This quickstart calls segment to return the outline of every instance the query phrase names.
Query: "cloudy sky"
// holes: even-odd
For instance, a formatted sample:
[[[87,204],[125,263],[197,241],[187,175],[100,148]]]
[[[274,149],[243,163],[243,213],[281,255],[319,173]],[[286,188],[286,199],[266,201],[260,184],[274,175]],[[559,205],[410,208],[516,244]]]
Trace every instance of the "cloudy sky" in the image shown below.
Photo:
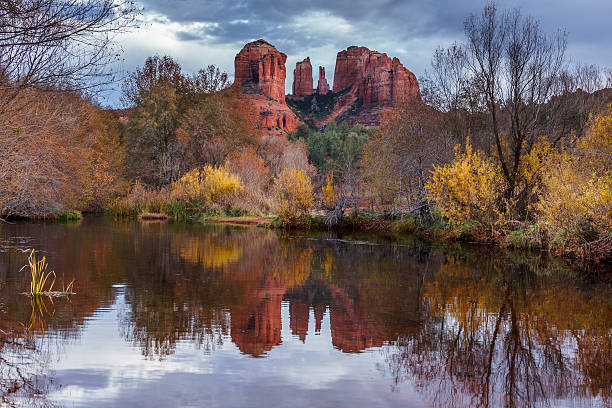
[[[257,0],[250,1],[214,0],[139,0],[143,9],[142,24],[137,30],[118,38],[124,50],[124,60],[117,66],[120,71],[129,72],[143,63],[146,57],[155,54],[172,56],[190,73],[209,64],[215,64],[232,76],[234,56],[249,41],[263,38],[288,55],[286,90],[290,92],[295,62],[310,55],[316,84],[319,64],[324,66],[331,87],[337,52],[353,45],[365,46],[397,57],[419,77],[427,69],[432,53],[438,45],[444,46],[463,39],[463,20],[471,13],[478,13],[484,5],[484,1],[453,0]],[[524,14],[529,14],[540,20],[547,33],[562,28],[569,32],[568,54],[572,59],[612,68],[612,30],[610,26],[612,0],[499,0],[499,8],[520,7]],[[102,97],[102,104],[118,106],[119,102],[119,91],[111,91]]]

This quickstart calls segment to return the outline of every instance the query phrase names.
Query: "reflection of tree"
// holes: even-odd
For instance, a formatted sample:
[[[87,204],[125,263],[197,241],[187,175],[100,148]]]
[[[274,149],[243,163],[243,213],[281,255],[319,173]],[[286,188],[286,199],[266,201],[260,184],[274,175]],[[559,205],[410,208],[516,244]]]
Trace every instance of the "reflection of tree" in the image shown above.
[[[575,288],[575,281],[566,282],[561,279],[541,278],[523,264],[510,264],[506,260],[481,263],[452,262],[442,265],[434,280],[427,284],[422,301],[422,328],[418,333],[400,337],[396,345],[388,355],[389,366],[396,382],[411,381],[428,396],[435,406],[505,407],[548,405],[550,399],[572,399],[599,396],[609,401],[611,386],[609,377],[612,367],[609,343],[612,338],[610,319],[612,308],[608,296],[590,298]],[[584,312],[596,306],[605,319],[587,319]],[[564,302],[571,298],[571,311]]]
[[[48,370],[51,354],[45,344],[45,338],[37,333],[43,332],[49,318],[53,311],[49,312],[53,305],[47,306],[45,299],[34,297],[31,301],[31,315],[27,326],[22,323],[18,325],[4,325],[0,332],[0,403],[10,406],[17,404],[32,407],[46,407],[54,405],[45,397],[54,387],[52,382],[47,381],[45,374]]]
[[[310,336],[309,319],[314,315],[314,331],[320,331],[325,314],[330,318],[332,345],[341,352],[354,353],[383,345],[395,382],[411,382],[437,406],[508,406],[545,405],[548,399],[590,398],[598,394],[606,404],[611,401],[612,379],[612,303],[608,289],[588,286],[583,290],[579,280],[544,259],[481,253],[477,251],[435,247],[422,243],[355,244],[340,240],[280,239],[269,230],[179,224],[97,223],[86,218],[78,228],[50,225],[42,232],[25,224],[10,226],[15,236],[36,236],[53,267],[69,280],[75,277],[77,295],[69,302],[55,302],[52,317],[37,313],[29,326],[32,308],[28,298],[13,296],[28,286],[24,277],[13,275],[26,261],[20,254],[1,254],[0,271],[0,330],[12,334],[0,343],[0,358],[14,362],[23,357],[25,378],[34,380],[45,372],[47,360],[59,353],[59,347],[43,351],[5,344],[28,325],[33,338],[57,338],[59,344],[77,336],[82,323],[97,309],[111,305],[117,299],[125,299],[125,308],[119,313],[122,337],[138,346],[147,358],[163,358],[175,352],[178,343],[185,340],[209,351],[231,340],[245,354],[262,357],[280,343],[282,302],[288,302],[290,331],[303,342]],[[31,394],[46,383],[27,383],[3,364],[1,392],[5,395],[17,380],[24,394]],[[119,292],[111,286],[116,283],[127,284]]]

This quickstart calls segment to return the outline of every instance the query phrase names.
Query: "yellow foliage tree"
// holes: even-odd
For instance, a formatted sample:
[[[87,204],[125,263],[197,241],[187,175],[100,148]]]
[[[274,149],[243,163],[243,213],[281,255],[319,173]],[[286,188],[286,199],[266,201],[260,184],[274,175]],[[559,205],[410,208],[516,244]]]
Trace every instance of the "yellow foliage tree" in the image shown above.
[[[455,157],[452,163],[440,167],[434,166],[431,179],[426,186],[429,198],[436,202],[443,216],[447,218],[452,226],[458,226],[467,222],[479,222],[485,224],[491,224],[497,220],[499,216],[498,208],[501,198],[503,183],[498,167],[479,150],[474,151],[468,138],[465,148],[465,153],[460,153],[459,146],[455,146]]]
[[[336,203],[338,197],[338,193],[337,188],[334,183],[334,175],[332,171],[326,178],[325,184],[322,188],[323,203],[327,206],[333,207]]]
[[[227,204],[228,200],[236,196],[243,188],[240,177],[231,173],[223,167],[215,167],[206,165],[200,169],[196,168],[183,175],[180,179],[172,183],[171,197],[174,199],[185,200],[200,200],[207,204]]]
[[[589,121],[590,131],[584,138],[580,139],[577,143],[576,153],[586,158],[584,162],[588,167],[598,171],[609,172],[612,170],[612,104],[607,105],[606,113],[593,116]]]
[[[576,149],[571,153],[566,149],[551,155],[543,180],[543,191],[537,204],[540,218],[548,225],[558,230],[570,230],[574,236],[581,233],[575,229],[580,228],[589,233],[589,229],[599,235],[611,234],[612,228],[612,105],[608,105],[607,113],[594,116],[590,121],[591,130],[587,135],[576,143]],[[598,237],[592,236],[583,238],[594,239]]]
[[[298,217],[305,214],[312,208],[314,203],[313,196],[313,187],[310,179],[304,170],[293,169],[284,169],[275,179],[275,197],[277,205],[279,219],[284,223],[287,223],[294,220]]]

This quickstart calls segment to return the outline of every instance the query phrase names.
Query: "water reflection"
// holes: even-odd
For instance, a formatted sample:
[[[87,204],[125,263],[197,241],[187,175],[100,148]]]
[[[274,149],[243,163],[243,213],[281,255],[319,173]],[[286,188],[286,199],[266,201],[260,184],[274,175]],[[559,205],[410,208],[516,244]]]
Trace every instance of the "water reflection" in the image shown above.
[[[296,387],[296,395],[313,387],[333,387],[336,400],[326,394],[319,395],[320,405],[380,406],[453,406],[460,407],[609,405],[612,401],[612,306],[609,286],[583,283],[578,273],[544,256],[529,256],[455,247],[437,247],[417,242],[377,242],[357,245],[346,241],[279,236],[268,230],[162,223],[144,224],[86,218],[79,226],[30,224],[4,225],[1,230],[0,271],[0,402],[24,405],[112,406],[120,402],[107,394],[109,384],[144,387],[142,372],[153,369],[160,375],[156,389],[180,389],[179,383],[166,378],[175,370],[204,376],[201,380],[222,389],[230,382],[237,395],[249,392],[251,407],[280,403],[268,388],[275,386]],[[27,276],[17,273],[26,258],[13,236],[45,253],[52,267],[69,281],[75,278],[77,295],[70,299],[33,305],[28,298],[17,295],[27,284]],[[313,386],[308,372],[295,371],[307,360],[322,379],[331,376],[336,380]],[[212,405],[232,406],[230,399],[220,403],[198,386],[188,392]],[[126,362],[141,368],[129,374],[115,372],[112,382],[105,373]],[[99,401],[81,391],[89,387],[103,389]],[[87,362],[103,349],[110,354],[89,367]],[[284,357],[264,374],[260,372],[276,354]],[[152,396],[147,405],[164,404]],[[231,371],[231,380],[220,380]]]

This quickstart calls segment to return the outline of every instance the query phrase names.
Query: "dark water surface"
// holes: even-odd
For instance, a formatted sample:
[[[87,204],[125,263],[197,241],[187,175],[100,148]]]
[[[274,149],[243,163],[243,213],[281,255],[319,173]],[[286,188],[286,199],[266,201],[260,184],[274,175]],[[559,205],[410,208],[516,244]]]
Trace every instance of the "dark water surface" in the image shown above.
[[[123,222],[93,217],[76,224],[0,223],[0,407],[21,406],[115,407],[500,407],[504,406],[603,407],[612,405],[612,298],[609,285],[585,281],[581,273],[543,255],[505,252],[457,246],[441,247],[419,242],[368,238],[373,242],[319,237],[281,237],[266,229],[211,225]],[[76,296],[35,303],[19,293],[29,288],[28,274],[19,270],[26,260],[25,248],[33,248],[46,256],[59,281],[75,279]]]

